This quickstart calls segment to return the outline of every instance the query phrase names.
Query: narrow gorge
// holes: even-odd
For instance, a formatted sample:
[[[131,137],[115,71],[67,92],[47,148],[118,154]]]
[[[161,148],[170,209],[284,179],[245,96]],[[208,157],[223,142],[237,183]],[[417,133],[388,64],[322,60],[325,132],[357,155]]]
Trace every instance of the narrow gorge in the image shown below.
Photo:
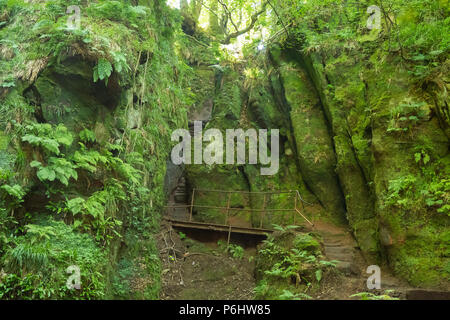
[[[447,0],[408,1],[392,0],[372,1],[281,0],[240,2],[230,0],[152,1],[0,0],[0,299],[296,299],[349,299],[365,296],[368,266],[380,266],[385,286],[375,294],[405,298],[409,290],[450,291],[449,146],[449,6]],[[279,161],[277,174],[261,175],[262,164],[174,164],[170,156],[177,142],[172,139],[173,131],[185,128],[193,137],[195,123],[201,122],[204,130],[216,129],[224,135],[230,129],[279,131]],[[221,224],[225,213],[209,208],[227,206],[227,220],[242,228],[273,229],[273,233],[256,241],[242,236],[220,236],[173,227],[166,219],[169,213],[176,219]],[[68,266],[77,266],[81,274],[81,290],[70,290],[66,285]],[[67,27],[70,5],[80,8],[81,27]],[[380,9],[380,27],[369,26],[371,4]],[[295,204],[314,226],[298,215],[285,213]],[[279,191],[299,191],[294,197]]]

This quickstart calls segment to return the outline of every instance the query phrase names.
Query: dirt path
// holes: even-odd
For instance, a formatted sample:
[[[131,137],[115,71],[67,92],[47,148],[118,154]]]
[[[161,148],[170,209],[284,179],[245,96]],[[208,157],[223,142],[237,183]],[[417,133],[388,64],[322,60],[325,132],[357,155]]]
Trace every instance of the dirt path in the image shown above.
[[[160,299],[165,300],[242,300],[253,299],[256,282],[254,277],[255,261],[257,250],[255,246],[249,246],[244,252],[242,258],[234,258],[219,247],[216,239],[197,241],[187,237],[172,229],[170,225],[166,223],[162,227],[158,240],[162,265],[162,285]],[[353,294],[369,291],[374,294],[379,295],[384,294],[386,290],[394,290],[389,296],[405,299],[409,291],[414,289],[402,281],[394,277],[388,269],[382,268],[381,290],[367,290],[367,280],[370,275],[366,273],[368,265],[361,253],[355,240],[347,228],[337,226],[331,223],[316,221],[314,229],[303,231],[316,233],[321,236],[323,251],[328,261],[335,260],[340,261],[336,268],[340,271],[323,277],[320,288],[306,293],[314,299],[323,300],[349,300]]]
[[[166,300],[244,300],[253,298],[253,290],[255,286],[255,281],[253,276],[254,264],[253,258],[256,253],[256,248],[245,249],[242,258],[234,258],[228,253],[223,252],[215,242],[203,243],[187,238],[181,239],[179,234],[166,224],[160,235],[159,243],[163,265],[161,299]]]

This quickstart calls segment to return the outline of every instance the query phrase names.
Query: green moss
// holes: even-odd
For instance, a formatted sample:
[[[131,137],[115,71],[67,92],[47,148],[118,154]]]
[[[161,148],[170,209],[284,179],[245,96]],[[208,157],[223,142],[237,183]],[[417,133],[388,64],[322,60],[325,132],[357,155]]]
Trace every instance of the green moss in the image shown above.
[[[287,101],[291,108],[291,121],[296,144],[296,149],[298,153],[298,161],[300,170],[304,181],[324,206],[331,217],[335,217],[337,221],[342,221],[345,213],[343,198],[335,171],[336,159],[327,123],[323,113],[321,103],[310,80],[306,72],[293,63],[281,65],[280,72],[282,79]]]
[[[430,226],[420,231],[408,235],[403,244],[398,244],[389,249],[389,252],[393,258],[392,264],[396,274],[408,280],[412,285],[428,287],[440,287],[445,288],[445,281],[450,281],[450,274],[446,266],[449,262],[449,250],[448,246],[449,232],[440,232]]]
[[[320,252],[321,248],[319,241],[312,236],[308,234],[298,234],[293,241],[294,247],[297,249],[302,251],[305,250],[312,253],[316,253]]]

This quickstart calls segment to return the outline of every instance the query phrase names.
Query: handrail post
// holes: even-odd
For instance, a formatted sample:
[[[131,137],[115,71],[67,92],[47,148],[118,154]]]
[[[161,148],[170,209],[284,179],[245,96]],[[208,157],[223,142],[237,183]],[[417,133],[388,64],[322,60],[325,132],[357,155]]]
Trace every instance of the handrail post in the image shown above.
[[[227,205],[226,214],[226,218],[225,225],[228,225],[229,223],[229,212],[231,200],[231,192],[229,192],[228,195]]]
[[[294,191],[294,196],[295,194],[294,199],[295,197],[294,211],[293,215],[294,217],[293,222],[295,226],[296,224],[296,218],[297,202],[297,195]]]
[[[267,199],[267,194],[264,194],[263,206],[262,210],[264,211],[261,212],[260,227],[262,230],[263,223],[263,219],[265,216],[266,203]]]
[[[193,211],[194,203],[195,191],[195,187],[193,190],[191,202],[190,211],[189,222],[192,222]]]

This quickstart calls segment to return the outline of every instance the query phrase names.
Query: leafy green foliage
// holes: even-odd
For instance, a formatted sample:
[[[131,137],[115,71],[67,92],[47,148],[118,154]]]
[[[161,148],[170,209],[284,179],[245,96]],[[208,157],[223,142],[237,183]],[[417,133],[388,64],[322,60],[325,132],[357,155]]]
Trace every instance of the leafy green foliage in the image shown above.
[[[219,240],[218,243],[219,248],[224,252],[228,252],[234,259],[242,259],[244,256],[244,248],[238,245],[232,244],[226,245],[228,244],[221,240]]]
[[[51,291],[42,286],[38,275],[32,274],[27,274],[22,277],[15,274],[7,274],[7,275],[0,277],[0,299],[7,300],[16,300],[20,299],[27,300],[45,299],[51,297]]]
[[[33,244],[40,241],[44,241],[50,239],[51,236],[55,236],[56,235],[54,227],[50,226],[43,226],[37,225],[29,224],[25,226],[28,234],[30,235],[30,243]]]
[[[106,243],[113,238],[112,233],[120,238],[120,234],[115,229],[121,226],[122,222],[120,220],[113,218],[111,212],[109,212],[110,216],[107,215],[108,211],[115,210],[115,201],[121,200],[125,200],[125,195],[120,185],[115,184],[111,184],[104,190],[96,192],[90,196],[87,200],[79,197],[67,201],[66,205],[68,210],[76,219],[74,223],[74,228],[80,228],[87,231],[94,230],[96,240]]]
[[[313,280],[320,282],[322,278],[322,274],[323,270],[336,266],[337,261],[326,261],[321,259],[321,253],[318,249],[319,245],[310,235],[300,233],[295,237],[293,242],[294,246],[291,250],[287,250],[275,242],[273,238],[269,237],[269,239],[265,240],[263,248],[258,252],[264,260],[270,261],[271,267],[264,271],[264,274],[272,277],[286,279],[295,279],[295,282],[305,281],[310,284]]]
[[[0,255],[3,255],[6,246],[13,241],[13,230],[18,230],[14,228],[16,227],[18,223],[13,216],[9,215],[7,210],[3,208],[0,208]]]
[[[93,143],[97,140],[96,139],[95,133],[88,129],[85,129],[81,131],[79,135],[80,136],[80,140],[85,143]]]
[[[35,123],[30,125],[25,126],[25,132],[28,132],[22,137],[22,141],[27,142],[32,145],[37,147],[41,147],[49,153],[52,153],[58,155],[60,154],[60,146],[62,145],[67,147],[72,145],[73,139],[72,135],[63,124],[61,124],[55,127],[49,124],[41,124]]]
[[[317,52],[325,54],[333,54],[358,47],[363,50],[363,45],[368,41],[375,42],[377,47],[382,49],[388,55],[397,57],[409,67],[411,74],[419,80],[426,78],[433,74],[438,74],[439,66],[445,59],[450,47],[448,41],[449,25],[448,21],[449,11],[447,0],[417,0],[409,1],[407,7],[403,0],[385,0],[375,3],[364,1],[350,1],[342,0],[338,1],[318,0],[303,2],[295,0],[274,0],[273,3],[276,7],[279,17],[276,21],[277,31],[287,25],[291,26],[287,32],[277,34],[280,39],[287,47],[302,47],[305,52]],[[368,15],[367,8],[372,5],[377,5],[381,10],[381,28],[370,31],[367,28]]]
[[[385,197],[384,206],[393,206],[410,210],[414,210],[426,207],[436,210],[436,212],[448,215],[450,214],[450,207],[448,203],[450,192],[450,185],[449,180],[444,172],[448,172],[448,162],[445,158],[438,161],[433,161],[432,152],[422,145],[414,155],[414,160],[420,167],[422,172],[421,176],[412,174],[393,179],[389,181],[387,197]]]
[[[51,219],[46,219],[36,224],[28,225],[26,235],[15,239],[16,246],[7,250],[4,259],[7,281],[0,284],[5,289],[0,291],[4,299],[29,299],[33,298],[46,299],[97,299],[102,297],[105,284],[105,280],[102,274],[106,264],[105,256],[88,235],[74,232],[71,227],[60,221],[58,222]],[[76,265],[80,267],[81,275],[81,290],[70,290],[65,286],[68,276],[66,272],[67,266]],[[32,291],[31,284],[37,288]]]
[[[426,106],[426,104],[424,101],[419,103],[403,103],[399,105],[391,110],[391,119],[388,126],[387,131],[388,133],[395,132],[406,132],[411,131],[413,127],[419,123],[419,121],[426,119],[427,114],[426,109],[422,108]]]
[[[88,8],[88,13],[96,17],[126,23],[133,27],[137,28],[140,25],[142,25],[142,19],[146,19],[145,18],[148,12],[149,8],[144,6],[133,6],[125,2],[121,1],[99,1],[99,3],[92,5]]]
[[[110,62],[104,58],[100,58],[97,65],[94,67],[93,72],[93,78],[94,82],[98,82],[98,80],[104,80],[106,85],[107,85],[108,81],[108,79],[111,75],[113,68]]]
[[[114,63],[114,68],[118,73],[122,73],[122,71],[126,71],[126,72],[130,70],[130,68],[127,62],[126,56],[122,53],[118,51],[113,51],[111,53]]]
[[[311,299],[313,298],[303,293],[292,293],[291,291],[284,289],[282,294],[279,297],[280,300],[306,300]]]
[[[0,187],[0,189],[4,190],[13,200],[9,202],[10,206],[14,207],[18,205],[23,202],[23,198],[26,194],[26,193],[21,186],[16,184],[12,186],[8,185],[4,185]]]
[[[63,158],[50,157],[48,160],[48,166],[43,166],[42,162],[35,161],[31,162],[30,166],[38,169],[37,176],[41,182],[52,182],[58,179],[63,185],[68,186],[70,179],[78,180],[78,175],[76,170],[76,166],[71,162]]]
[[[350,297],[353,298],[360,298],[360,300],[400,300],[397,298],[391,297],[390,294],[391,294],[395,291],[391,290],[386,290],[384,294],[380,295],[378,295],[368,292],[363,292],[351,295]]]

